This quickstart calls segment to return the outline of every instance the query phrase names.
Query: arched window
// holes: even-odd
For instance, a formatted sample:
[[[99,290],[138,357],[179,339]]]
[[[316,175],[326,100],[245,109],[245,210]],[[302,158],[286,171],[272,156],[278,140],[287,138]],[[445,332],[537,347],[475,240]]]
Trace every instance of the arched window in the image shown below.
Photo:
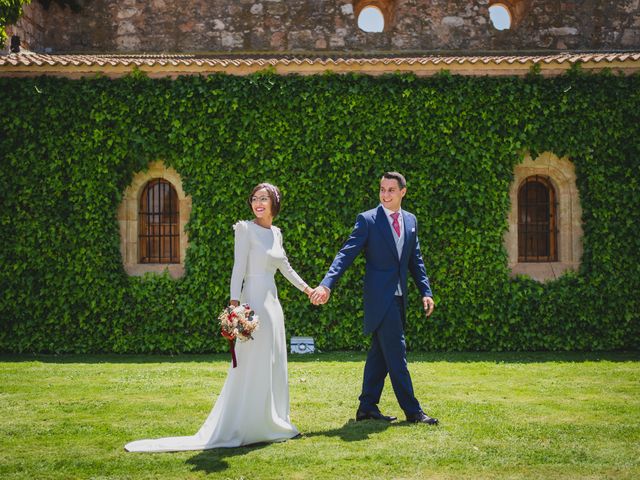
[[[396,6],[396,0],[353,0],[353,9],[358,28],[364,32],[371,33],[388,31],[392,28],[394,21]]]
[[[531,0],[489,0],[489,5],[488,10],[489,16],[489,20],[493,27],[498,31],[516,29],[523,20],[528,17],[531,10]]]
[[[384,29],[384,16],[381,10],[376,6],[367,6],[361,10],[358,16],[358,27],[365,32],[382,32]]]
[[[489,7],[490,20],[494,27],[498,30],[506,30],[511,28],[512,21],[510,9],[506,5],[499,3],[495,3]]]
[[[557,261],[556,196],[554,188],[547,177],[535,175],[526,178],[520,187],[518,193],[518,262],[544,262]]]
[[[534,159],[529,154],[525,154],[522,162],[514,166],[514,177],[509,189],[510,206],[508,216],[509,227],[504,238],[511,275],[526,275],[540,282],[558,278],[567,270],[579,270],[582,253],[582,226],[580,196],[576,184],[575,166],[567,157],[559,158],[551,152],[544,152]]]
[[[182,277],[185,273],[185,258],[189,243],[186,227],[191,211],[191,198],[183,191],[181,175],[171,167],[166,167],[162,161],[156,161],[149,164],[145,169],[134,174],[129,185],[123,193],[123,197],[118,209],[118,221],[120,229],[120,246],[124,269],[130,275],[143,275],[147,273],[162,273],[167,272],[174,278]]]
[[[178,197],[175,189],[172,184],[163,179],[153,179],[147,183],[141,194],[138,215],[138,250],[140,263],[180,263],[180,246],[179,205]]]

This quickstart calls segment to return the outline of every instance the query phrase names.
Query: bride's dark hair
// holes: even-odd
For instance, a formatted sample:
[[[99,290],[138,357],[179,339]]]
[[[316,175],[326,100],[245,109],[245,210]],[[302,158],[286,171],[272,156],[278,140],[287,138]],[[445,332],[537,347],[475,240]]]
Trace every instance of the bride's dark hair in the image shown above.
[[[271,200],[271,213],[274,218],[277,216],[280,211],[281,203],[281,194],[279,190],[276,186],[269,183],[260,183],[253,188],[248,198],[248,204],[251,209],[252,205],[251,200],[255,194],[258,190],[262,189],[266,190]]]

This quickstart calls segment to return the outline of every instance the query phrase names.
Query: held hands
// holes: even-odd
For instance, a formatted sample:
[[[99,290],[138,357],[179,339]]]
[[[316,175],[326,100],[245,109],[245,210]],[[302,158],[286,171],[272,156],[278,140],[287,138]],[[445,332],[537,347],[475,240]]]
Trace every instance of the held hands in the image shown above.
[[[330,295],[330,290],[323,286],[319,286],[314,289],[312,289],[309,295],[310,300],[313,305],[321,305],[327,303],[329,299]]]
[[[435,307],[435,304],[432,297],[424,297],[422,298],[424,310],[427,317],[428,317],[432,314]]]
[[[303,292],[307,295],[309,299],[314,305],[318,305],[318,303],[315,303],[314,300],[316,297],[316,292],[320,287],[312,288],[307,286],[304,290]],[[323,302],[322,303],[326,303],[326,300]],[[327,294],[327,298],[328,300],[328,296]]]
[[[304,291],[304,292],[308,297],[311,302],[315,305],[323,304],[327,302],[330,294],[329,290],[324,287],[320,286],[313,289],[307,286]]]

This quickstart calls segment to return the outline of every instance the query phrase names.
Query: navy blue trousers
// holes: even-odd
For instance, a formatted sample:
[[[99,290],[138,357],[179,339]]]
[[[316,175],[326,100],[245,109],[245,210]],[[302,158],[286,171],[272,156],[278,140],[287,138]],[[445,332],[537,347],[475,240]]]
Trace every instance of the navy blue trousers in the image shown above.
[[[360,408],[365,411],[378,411],[378,405],[383,389],[386,376],[389,375],[394,392],[399,404],[407,416],[421,412],[421,406],[415,397],[411,379],[408,369],[406,355],[406,345],[404,333],[405,314],[403,301],[402,297],[397,296],[377,329],[372,333],[371,346],[367,356],[364,373],[362,393],[359,398],[360,402]]]

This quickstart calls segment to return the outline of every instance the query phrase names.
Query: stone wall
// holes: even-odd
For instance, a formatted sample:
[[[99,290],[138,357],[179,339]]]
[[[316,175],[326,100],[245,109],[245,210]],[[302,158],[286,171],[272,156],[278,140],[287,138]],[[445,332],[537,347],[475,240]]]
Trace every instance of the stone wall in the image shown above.
[[[249,53],[312,52],[332,54],[365,52],[369,53],[426,52],[525,52],[566,50],[637,50],[640,46],[640,0],[565,0],[327,0],[82,0],[83,8],[78,14],[54,4],[44,13],[44,33],[31,48],[37,51],[57,53],[76,52],[154,52]],[[358,28],[356,14],[369,5],[379,7],[386,17],[385,31],[378,33],[366,33]],[[489,8],[492,3],[500,3],[510,8],[513,24],[511,30],[497,31],[489,20]]]
[[[11,36],[18,35],[21,41],[21,49],[26,50],[33,50],[40,49],[44,45],[45,21],[45,17],[46,13],[39,2],[35,2],[23,6],[23,14],[16,24],[8,26],[6,30],[7,36],[7,40],[5,50],[9,51]]]

